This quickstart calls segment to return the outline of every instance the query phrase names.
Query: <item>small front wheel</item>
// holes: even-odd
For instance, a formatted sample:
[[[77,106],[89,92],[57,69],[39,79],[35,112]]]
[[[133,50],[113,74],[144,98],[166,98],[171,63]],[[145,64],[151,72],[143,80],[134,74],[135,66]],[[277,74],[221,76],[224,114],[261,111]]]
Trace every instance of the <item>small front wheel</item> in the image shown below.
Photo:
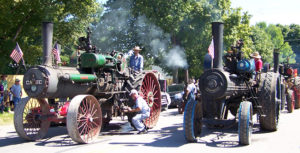
[[[96,138],[98,137],[101,129],[102,123],[102,113],[100,105],[95,97],[91,95],[79,95],[77,96],[76,96],[71,100],[67,115],[67,128],[69,135],[72,139],[74,141],[80,143],[87,143],[91,142]]]
[[[242,145],[249,145],[251,142],[252,129],[253,125],[252,118],[253,112],[252,103],[247,101],[243,101],[245,102],[241,102],[238,113],[239,117],[238,129],[239,139],[239,143]]]
[[[189,142],[197,142],[197,138],[201,136],[200,135],[202,130],[202,121],[203,117],[202,108],[202,103],[192,98],[189,100],[188,100],[185,108],[184,115],[184,129],[185,139]]]

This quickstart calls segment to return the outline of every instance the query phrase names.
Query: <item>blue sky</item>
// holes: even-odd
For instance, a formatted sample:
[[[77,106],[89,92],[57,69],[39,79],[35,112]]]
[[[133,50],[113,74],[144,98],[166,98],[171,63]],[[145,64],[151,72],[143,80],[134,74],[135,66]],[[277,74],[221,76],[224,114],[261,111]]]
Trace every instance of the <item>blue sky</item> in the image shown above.
[[[247,11],[250,13],[249,14],[253,15],[250,21],[252,25],[258,22],[264,21],[269,24],[275,24],[279,23],[284,25],[288,25],[293,23],[296,24],[300,24],[300,0],[231,0],[231,6],[235,8],[236,7],[242,7],[243,11]]]
[[[293,23],[295,24],[299,24],[300,26],[300,0],[231,0],[231,6],[234,8],[238,7],[242,7],[243,11],[243,12],[248,11],[252,16],[251,21],[250,19],[251,25],[253,25],[258,22],[264,21],[268,24],[278,24],[288,25]],[[104,3],[108,0],[98,0],[99,2]]]

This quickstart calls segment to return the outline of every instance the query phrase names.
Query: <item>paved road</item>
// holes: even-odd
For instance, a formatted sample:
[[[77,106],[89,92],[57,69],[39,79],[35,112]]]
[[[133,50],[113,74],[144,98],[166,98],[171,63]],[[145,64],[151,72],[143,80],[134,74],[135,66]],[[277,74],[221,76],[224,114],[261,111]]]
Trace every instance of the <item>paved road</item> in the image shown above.
[[[300,110],[296,110],[291,114],[287,114],[286,112],[282,112],[280,118],[279,131],[267,133],[259,131],[258,125],[256,125],[252,137],[252,144],[248,146],[240,146],[238,143],[237,127],[233,127],[225,130],[211,129],[203,128],[202,136],[197,143],[186,143],[184,138],[182,125],[183,119],[183,115],[179,115],[176,109],[170,109],[162,113],[156,128],[150,129],[148,134],[138,135],[134,132],[128,132],[129,127],[127,123],[117,118],[113,122],[108,129],[103,130],[96,141],[91,144],[79,145],[73,142],[67,134],[67,131],[65,127],[60,127],[50,128],[47,138],[36,142],[28,142],[19,138],[16,133],[13,126],[0,126],[0,153],[33,153],[37,152],[42,153],[123,153],[155,153],[168,152],[177,153],[175,152],[186,153],[199,152],[204,153],[208,152],[213,153],[231,153],[238,152],[243,153],[248,152],[263,153],[300,153]]]

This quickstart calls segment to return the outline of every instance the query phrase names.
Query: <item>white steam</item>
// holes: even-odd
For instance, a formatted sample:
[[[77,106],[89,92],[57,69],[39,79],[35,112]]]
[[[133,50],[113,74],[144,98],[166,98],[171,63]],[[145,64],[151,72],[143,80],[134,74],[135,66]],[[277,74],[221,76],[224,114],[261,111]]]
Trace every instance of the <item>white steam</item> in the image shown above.
[[[188,66],[185,53],[183,48],[179,47],[180,46],[176,46],[174,47],[168,52],[164,58],[164,60],[167,66],[171,68],[186,68]]]
[[[97,47],[102,49],[104,51],[117,50],[127,52],[132,49],[134,46],[139,45],[147,52],[147,56],[150,57],[157,58],[161,57],[160,61],[161,60],[170,68],[183,68],[187,67],[187,62],[185,52],[183,47],[177,46],[173,47],[174,45],[171,41],[171,35],[166,33],[159,27],[150,22],[145,16],[140,16],[136,17],[131,14],[132,0],[122,0],[118,1],[114,1],[110,4],[110,8],[104,14],[100,21],[95,27],[94,31],[93,36],[97,43]],[[125,55],[129,56],[132,54],[128,53]]]

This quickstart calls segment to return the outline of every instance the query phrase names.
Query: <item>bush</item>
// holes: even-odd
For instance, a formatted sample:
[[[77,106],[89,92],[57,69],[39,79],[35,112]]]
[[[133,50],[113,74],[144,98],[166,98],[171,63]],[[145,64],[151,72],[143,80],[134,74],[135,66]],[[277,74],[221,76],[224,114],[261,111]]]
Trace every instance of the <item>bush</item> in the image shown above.
[[[0,126],[3,125],[8,125],[13,124],[13,118],[14,114],[13,113],[3,112],[4,113],[0,113]]]

